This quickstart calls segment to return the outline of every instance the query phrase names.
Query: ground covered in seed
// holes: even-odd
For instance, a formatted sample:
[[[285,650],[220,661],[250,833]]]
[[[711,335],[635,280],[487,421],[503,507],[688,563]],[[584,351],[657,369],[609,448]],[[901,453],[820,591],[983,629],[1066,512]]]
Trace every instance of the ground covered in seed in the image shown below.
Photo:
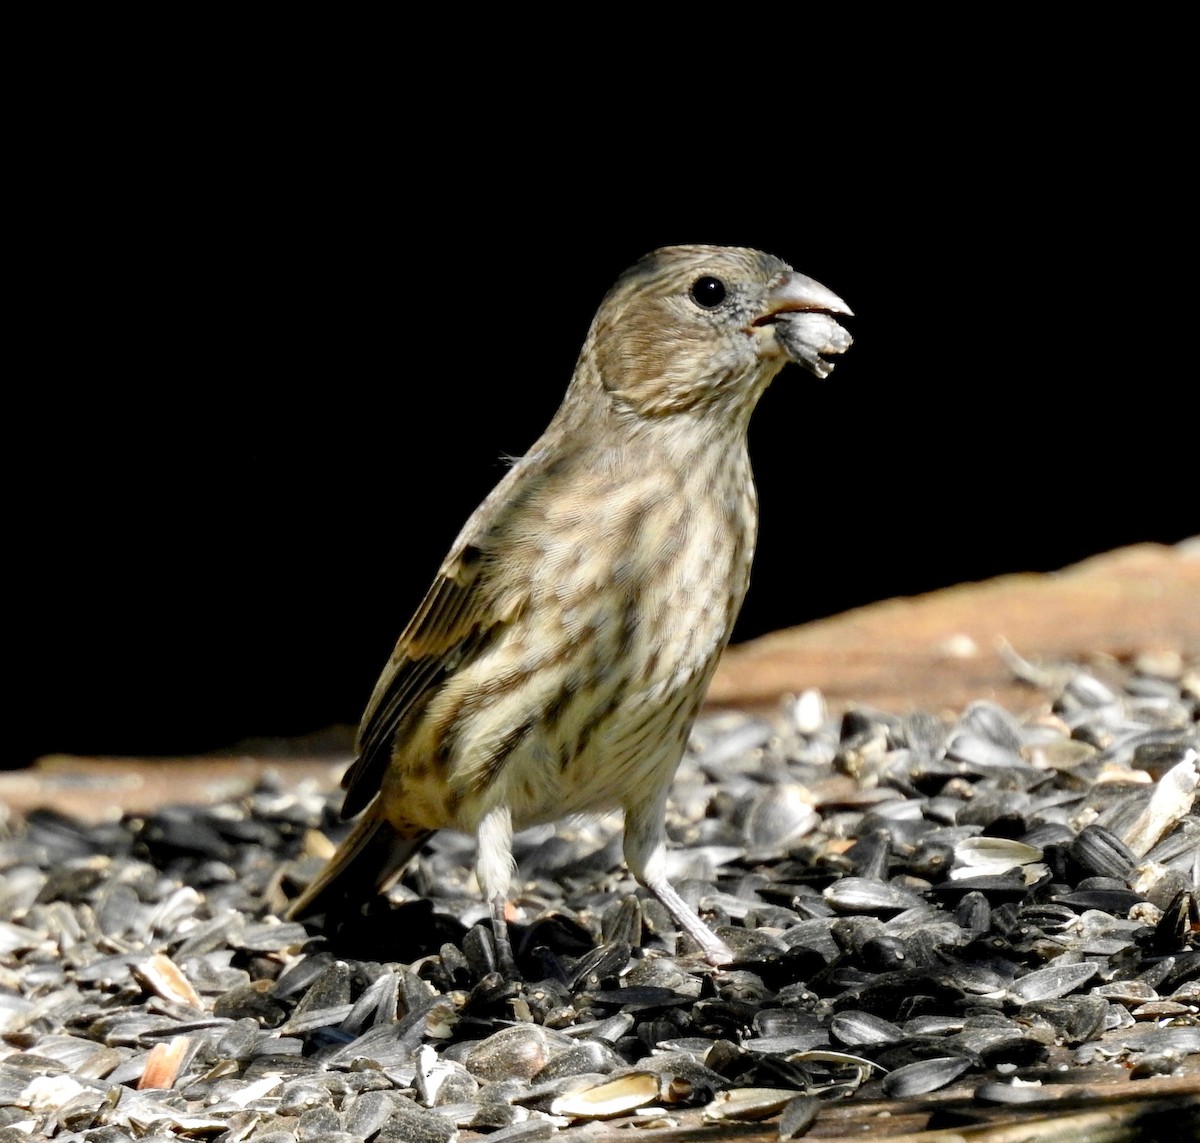
[[[88,826],[47,810],[1,823],[0,855],[0,1140],[256,1140],[291,1143],[544,1139],[593,1119],[652,1128],[706,1119],[768,1119],[779,1137],[818,1136],[831,1109],[854,1101],[903,1100],[966,1083],[978,1104],[1013,1102],[1054,1083],[1200,1074],[1200,954],[1197,950],[1200,826],[1196,805],[1200,674],[1184,662],[1018,669],[1045,694],[1039,713],[1021,719],[981,701],[955,719],[856,710],[834,719],[814,692],[784,703],[774,718],[727,712],[702,719],[676,783],[670,819],[675,883],[737,954],[735,964],[709,967],[621,867],[619,820],[562,824],[519,837],[520,886],[510,926],[522,980],[503,978],[471,873],[471,840],[439,835],[392,894],[325,931],[279,920],[288,899],[317,869],[316,831],[337,832],[336,801],[328,792],[270,782],[240,801]]]

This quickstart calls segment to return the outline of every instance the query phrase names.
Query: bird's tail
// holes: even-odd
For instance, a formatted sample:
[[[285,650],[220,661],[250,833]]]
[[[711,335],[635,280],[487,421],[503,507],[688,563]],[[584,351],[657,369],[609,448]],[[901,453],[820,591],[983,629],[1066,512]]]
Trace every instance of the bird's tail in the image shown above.
[[[290,905],[287,917],[296,920],[315,915],[342,912],[365,899],[369,893],[383,891],[421,847],[433,831],[422,831],[408,837],[401,836],[378,811],[376,806],[371,806],[359,819],[320,874]]]

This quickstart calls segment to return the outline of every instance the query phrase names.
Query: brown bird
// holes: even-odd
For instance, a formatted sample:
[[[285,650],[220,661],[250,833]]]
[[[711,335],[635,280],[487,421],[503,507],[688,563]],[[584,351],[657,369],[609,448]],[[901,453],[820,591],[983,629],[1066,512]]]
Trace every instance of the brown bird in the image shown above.
[[[514,872],[512,832],[577,813],[624,809],[624,854],[629,868],[716,965],[732,954],[676,892],[665,877],[665,803],[694,719],[747,590],[757,525],[757,500],[745,441],[751,413],[769,383],[789,359],[824,377],[852,339],[831,315],[852,313],[840,298],[775,257],[750,249],[694,245],[657,249],[625,272],[605,297],[591,325],[562,405],[541,437],[468,519],[378,681],[359,728],[356,761],[345,776],[344,818],[362,815],[327,867],[292,905],[293,917],[328,912],[389,883],[435,829],[450,828],[476,833],[478,881],[491,906],[501,953],[507,953],[503,908]]]

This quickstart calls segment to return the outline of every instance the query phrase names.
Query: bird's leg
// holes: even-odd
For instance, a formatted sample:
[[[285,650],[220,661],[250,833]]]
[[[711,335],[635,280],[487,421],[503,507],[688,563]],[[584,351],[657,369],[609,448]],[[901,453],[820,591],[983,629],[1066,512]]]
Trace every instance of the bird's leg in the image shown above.
[[[498,970],[508,980],[519,980],[520,976],[516,966],[508,931],[505,913],[507,898],[503,895],[490,898],[490,908],[497,959]]]
[[[734,960],[733,952],[704,924],[696,912],[688,906],[669,882],[665,873],[666,855],[665,806],[667,791],[665,787],[658,796],[626,808],[624,832],[624,851],[626,863],[636,879],[658,899],[678,925],[700,945],[709,963],[718,967]]]
[[[489,902],[499,970],[507,979],[519,979],[508,931],[505,909],[516,865],[512,856],[512,829],[511,814],[507,806],[499,805],[487,812],[481,820],[477,830],[477,877],[485,898]]]

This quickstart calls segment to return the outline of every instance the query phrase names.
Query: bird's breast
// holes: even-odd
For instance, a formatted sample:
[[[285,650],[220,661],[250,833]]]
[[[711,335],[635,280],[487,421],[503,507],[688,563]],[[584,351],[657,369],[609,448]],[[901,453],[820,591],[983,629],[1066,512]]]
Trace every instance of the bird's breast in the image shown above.
[[[747,586],[755,532],[754,490],[743,449],[738,455],[704,459],[693,465],[611,467],[574,494],[560,485],[528,500],[525,511],[491,542],[508,563],[494,563],[492,574],[522,582],[525,598],[514,619],[483,655],[456,672],[429,708],[427,742],[440,744],[450,800],[443,814],[468,830],[499,800],[509,805],[516,826],[630,804],[652,795],[673,773],[720,652],[728,639]]]
[[[530,611],[562,626],[551,638],[586,642],[601,662],[624,667],[635,689],[672,688],[702,672],[725,645],[748,585],[757,521],[755,490],[745,450],[718,439],[707,450],[694,448],[676,457],[666,448],[662,463],[614,463],[593,494],[549,497],[530,557],[535,568]]]

